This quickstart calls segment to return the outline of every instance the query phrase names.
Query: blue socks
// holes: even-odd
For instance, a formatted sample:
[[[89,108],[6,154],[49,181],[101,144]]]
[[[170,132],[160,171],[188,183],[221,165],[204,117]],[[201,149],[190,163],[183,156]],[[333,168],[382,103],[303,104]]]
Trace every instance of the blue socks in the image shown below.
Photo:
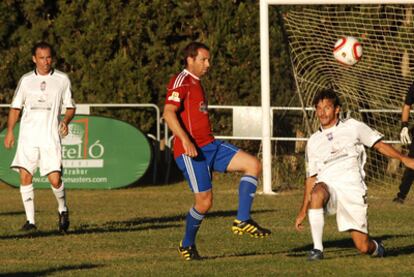
[[[193,207],[192,207],[187,215],[186,220],[186,226],[184,238],[182,242],[182,246],[185,247],[191,246],[195,244],[195,239],[197,232],[199,229],[201,223],[205,215],[200,213]]]
[[[257,178],[252,176],[246,175],[241,178],[239,188],[239,206],[237,214],[237,219],[241,221],[245,221],[249,219],[250,219],[250,213],[252,205],[256,190],[257,190]]]

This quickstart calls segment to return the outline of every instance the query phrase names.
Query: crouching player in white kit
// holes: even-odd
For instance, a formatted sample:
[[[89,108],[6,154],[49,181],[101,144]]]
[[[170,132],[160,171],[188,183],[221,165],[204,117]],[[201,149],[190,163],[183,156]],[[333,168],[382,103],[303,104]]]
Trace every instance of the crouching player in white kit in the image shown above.
[[[21,185],[20,190],[27,219],[21,230],[36,230],[34,211],[34,194],[32,181],[35,170],[39,167],[41,176],[47,176],[58,203],[59,218],[58,227],[61,232],[66,232],[69,227],[69,213],[66,204],[64,185],[61,179],[62,162],[60,137],[68,134],[68,125],[75,113],[75,106],[72,100],[70,80],[66,74],[52,68],[52,47],[47,43],[41,42],[34,45],[32,49],[32,59],[35,64],[35,70],[23,75],[19,82],[12,101],[7,124],[7,131],[4,142],[6,148],[12,148],[15,141],[13,133],[13,129],[23,108],[16,154],[10,167],[19,172]],[[64,118],[60,121],[61,108],[66,107]]]
[[[318,260],[323,258],[323,246],[322,242],[325,210],[328,214],[335,214],[339,232],[348,231],[351,235],[356,248],[362,253],[382,258],[385,254],[385,249],[381,243],[369,238],[367,216],[367,188],[364,182],[365,174],[363,168],[366,158],[364,146],[371,147],[388,157],[398,159],[410,168],[414,168],[414,160],[402,154],[389,145],[381,141],[382,135],[372,129],[362,122],[353,119],[339,120],[340,104],[339,99],[333,90],[324,90],[315,96],[313,103],[316,109],[316,113],[321,125],[320,129],[311,136],[307,144],[306,154],[307,164],[307,175],[303,203],[300,211],[296,219],[295,226],[297,230],[303,229],[302,223],[308,213],[314,247],[308,256],[308,260]]]

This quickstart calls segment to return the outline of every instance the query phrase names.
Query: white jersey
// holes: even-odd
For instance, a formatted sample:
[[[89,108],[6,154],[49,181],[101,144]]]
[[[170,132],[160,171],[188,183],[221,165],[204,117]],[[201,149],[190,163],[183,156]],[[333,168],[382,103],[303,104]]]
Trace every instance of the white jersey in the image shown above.
[[[382,139],[382,135],[365,124],[354,119],[348,119],[343,121],[339,121],[335,126],[327,129],[321,129],[312,135],[307,144],[306,156],[307,164],[307,177],[316,175],[317,182],[323,182],[332,186],[344,184],[357,184],[366,189],[364,181],[365,174],[363,169],[366,159],[366,155],[364,146],[371,147],[377,142]]]
[[[21,109],[24,107],[20,125],[20,130],[18,143],[39,147],[43,146],[60,145],[60,139],[58,131],[59,120],[62,108],[76,108],[72,98],[70,80],[66,74],[57,70],[53,70],[47,75],[39,75],[35,70],[22,76],[17,87],[11,104],[11,108]]]

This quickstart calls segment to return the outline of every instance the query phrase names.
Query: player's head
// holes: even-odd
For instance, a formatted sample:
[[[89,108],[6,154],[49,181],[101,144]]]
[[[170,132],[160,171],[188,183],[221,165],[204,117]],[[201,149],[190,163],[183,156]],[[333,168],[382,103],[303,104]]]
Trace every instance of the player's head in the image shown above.
[[[331,127],[336,124],[339,117],[340,108],[341,104],[338,96],[334,91],[330,89],[325,89],[327,90],[323,90],[316,94],[313,100],[313,104],[316,110],[316,114],[323,128],[327,128]]]
[[[193,74],[199,77],[203,76],[207,72],[210,65],[210,55],[208,46],[202,43],[198,42],[192,42],[186,46],[184,50],[184,60],[185,68]]]
[[[32,48],[32,61],[35,63],[36,67],[36,72],[41,75],[45,75],[49,73],[52,67],[52,62],[53,54],[54,54],[52,46],[46,42],[42,41],[35,44]]]

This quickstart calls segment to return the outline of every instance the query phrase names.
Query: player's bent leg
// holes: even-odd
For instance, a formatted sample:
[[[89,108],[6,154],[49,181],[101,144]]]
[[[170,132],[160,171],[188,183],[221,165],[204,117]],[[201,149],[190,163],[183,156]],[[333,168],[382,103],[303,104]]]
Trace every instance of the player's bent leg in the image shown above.
[[[310,209],[319,209],[324,207],[324,206],[328,201],[330,197],[329,193],[329,189],[328,189],[326,184],[321,182],[317,184],[316,183],[311,192],[311,196]]]
[[[233,223],[232,229],[233,233],[239,235],[248,234],[253,237],[258,238],[262,238],[267,236],[271,234],[271,231],[262,227],[257,223],[251,219],[250,214],[251,209],[257,187],[257,178],[252,176],[244,175],[241,179],[239,186],[239,205],[237,214],[236,218]]]
[[[369,254],[373,256],[374,257],[384,257],[385,255],[385,249],[383,245],[379,242],[376,241],[369,238],[368,234],[366,234],[356,230],[351,230],[351,235],[354,242],[355,246],[361,254]]]
[[[229,172],[240,172],[244,174],[244,175],[248,175],[253,176],[257,178],[261,172],[262,168],[260,161],[255,157],[241,150],[239,150],[233,157],[228,165],[226,170]]]
[[[239,150],[231,160],[227,168],[227,171],[232,172],[241,172],[245,175],[240,179],[239,190],[239,206],[237,216],[233,223],[232,228],[233,233],[240,235],[247,234],[255,238],[262,238],[270,235],[271,231],[262,227],[250,217],[250,213],[255,194],[257,187],[257,178],[261,171],[261,163],[257,158],[241,150]]]
[[[264,237],[271,234],[270,230],[261,227],[254,221],[250,217],[250,213],[256,190],[257,190],[257,178],[261,171],[261,163],[257,158],[241,150],[239,150],[234,156],[227,167],[227,171],[232,172],[241,172],[245,175],[241,179],[239,185],[239,206],[237,216],[233,223],[232,230],[234,234],[242,235],[243,234],[248,234],[254,237]]]

